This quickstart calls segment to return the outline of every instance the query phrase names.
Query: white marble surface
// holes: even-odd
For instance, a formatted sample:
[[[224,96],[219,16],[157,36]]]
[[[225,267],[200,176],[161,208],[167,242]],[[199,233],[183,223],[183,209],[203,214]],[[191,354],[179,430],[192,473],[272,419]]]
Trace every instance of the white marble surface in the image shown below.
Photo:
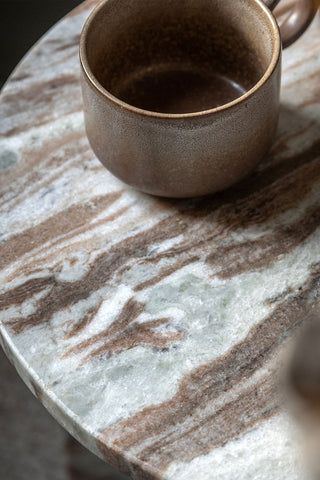
[[[292,47],[284,52],[282,101],[277,139],[268,159],[240,185],[209,199],[177,201],[159,199],[136,192],[119,181],[102,168],[90,149],[84,132],[77,49],[80,30],[95,1],[85,2],[49,32],[21,62],[2,92],[0,159],[1,176],[0,333],[2,345],[21,377],[60,423],[93,452],[132,477],[184,480],[279,478],[286,480],[303,479],[301,454],[291,420],[285,410],[278,385],[287,346],[308,311],[319,306],[320,245],[319,227],[319,103],[320,37],[318,16],[307,33]]]

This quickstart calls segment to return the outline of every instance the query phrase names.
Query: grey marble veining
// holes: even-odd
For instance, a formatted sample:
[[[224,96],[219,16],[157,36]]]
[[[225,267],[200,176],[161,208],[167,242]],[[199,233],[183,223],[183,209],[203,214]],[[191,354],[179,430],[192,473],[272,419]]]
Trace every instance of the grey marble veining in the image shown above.
[[[1,176],[0,333],[3,348],[28,386],[62,425],[91,450],[133,478],[193,480],[225,479],[303,479],[303,465],[295,430],[283,404],[278,386],[287,347],[308,311],[319,307],[320,252],[319,163],[319,44],[319,17],[295,45],[284,52],[282,100],[278,133],[271,153],[251,176],[238,185],[211,198],[178,201],[159,199],[134,191],[108,173],[93,155],[85,135],[79,82],[78,43],[80,30],[95,0],[81,5],[48,33],[21,62],[2,92],[0,159]]]

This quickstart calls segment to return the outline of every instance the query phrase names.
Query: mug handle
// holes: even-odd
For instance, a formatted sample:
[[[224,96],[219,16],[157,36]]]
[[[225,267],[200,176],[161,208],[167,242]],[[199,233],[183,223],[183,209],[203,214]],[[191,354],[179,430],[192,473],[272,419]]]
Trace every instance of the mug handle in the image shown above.
[[[284,20],[280,22],[279,26],[281,34],[283,48],[286,48],[296,41],[306,30],[312,21],[317,11],[320,4],[320,0],[295,0],[282,11],[279,11],[279,14],[284,15]],[[266,5],[269,9],[273,10],[280,0],[263,0]]]

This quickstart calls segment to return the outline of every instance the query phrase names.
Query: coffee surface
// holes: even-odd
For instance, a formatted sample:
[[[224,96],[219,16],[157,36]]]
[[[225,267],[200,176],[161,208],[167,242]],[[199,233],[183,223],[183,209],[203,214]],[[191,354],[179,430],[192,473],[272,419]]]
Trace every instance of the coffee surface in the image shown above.
[[[136,107],[151,111],[176,114],[202,111],[223,105],[243,95],[247,90],[229,76],[216,72],[208,72],[203,69],[196,68],[191,65],[168,64],[160,65],[139,70],[118,85],[115,95],[123,101]]]
[[[241,96],[250,89],[261,79],[267,68],[270,60],[269,53],[261,53],[260,44],[252,40],[246,30],[247,26],[231,22],[229,16],[222,9],[218,12],[206,7],[201,10],[199,6],[194,6],[186,13],[181,10],[181,3],[177,2],[174,10],[160,8],[159,3],[155,4],[152,12],[149,8],[139,12],[126,13],[122,22],[118,21],[117,25],[110,24],[108,29],[105,22],[103,30],[92,29],[92,48],[87,51],[90,67],[96,79],[109,93],[128,104],[150,111],[172,114],[203,111],[223,105]]]

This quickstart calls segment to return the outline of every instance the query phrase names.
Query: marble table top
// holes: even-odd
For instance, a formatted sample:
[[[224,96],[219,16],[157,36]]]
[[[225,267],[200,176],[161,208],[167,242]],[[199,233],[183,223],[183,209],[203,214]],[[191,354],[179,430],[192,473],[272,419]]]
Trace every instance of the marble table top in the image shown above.
[[[16,69],[1,93],[0,197],[0,308],[0,330],[2,346],[24,381],[55,418],[86,447],[132,478],[176,480],[303,479],[302,461],[294,427],[287,412],[278,386],[286,351],[292,336],[310,310],[319,306],[320,256],[320,161],[320,33],[318,16],[307,33],[283,55],[283,82],[279,128],[271,153],[251,176],[238,185],[213,197],[182,201],[155,198],[138,192],[120,182],[99,164],[85,137],[79,79],[78,44],[81,27],[96,1],[89,0],[80,6],[54,27],[33,48]]]

